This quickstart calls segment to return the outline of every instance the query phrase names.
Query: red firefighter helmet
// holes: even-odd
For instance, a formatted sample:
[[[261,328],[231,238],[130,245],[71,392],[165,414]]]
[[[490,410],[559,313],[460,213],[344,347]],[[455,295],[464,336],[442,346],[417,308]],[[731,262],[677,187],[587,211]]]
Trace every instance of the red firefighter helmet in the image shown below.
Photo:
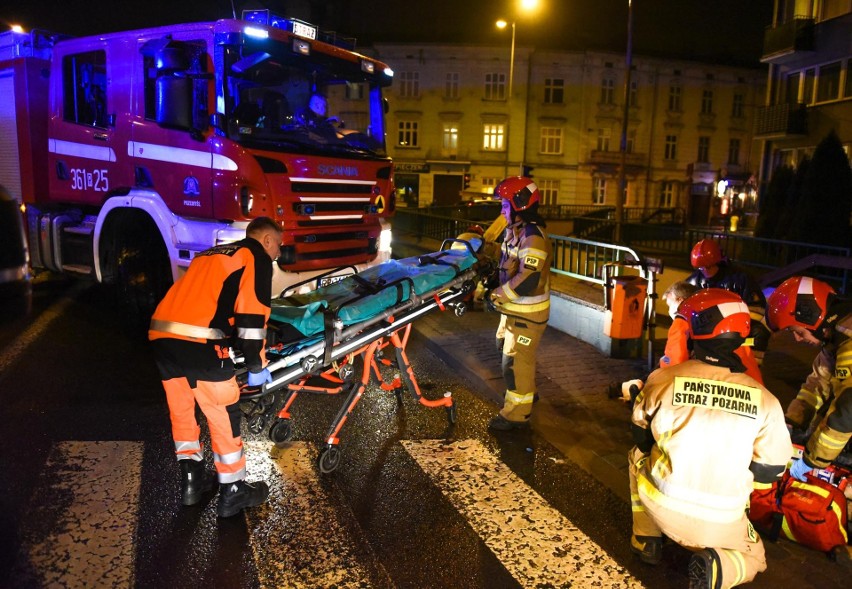
[[[749,335],[750,327],[750,320],[749,309],[740,296],[731,291],[717,288],[709,288],[698,291],[682,302],[676,314],[686,320],[689,326],[689,335],[692,340],[705,340],[726,337],[730,334],[735,334],[745,338]]]
[[[794,325],[798,325],[809,330],[816,330],[826,317],[830,298],[835,292],[831,286],[819,280],[808,277],[797,276],[787,279],[777,287],[767,300],[767,310],[766,317],[770,327],[774,330],[782,330]]]
[[[540,202],[540,193],[535,183],[530,178],[519,176],[513,176],[505,179],[496,186],[494,194],[502,199],[508,200],[511,204],[513,211],[523,211]]]
[[[697,242],[692,249],[691,254],[691,264],[693,268],[704,268],[719,264],[723,258],[721,250],[717,242],[709,239],[704,239]]]

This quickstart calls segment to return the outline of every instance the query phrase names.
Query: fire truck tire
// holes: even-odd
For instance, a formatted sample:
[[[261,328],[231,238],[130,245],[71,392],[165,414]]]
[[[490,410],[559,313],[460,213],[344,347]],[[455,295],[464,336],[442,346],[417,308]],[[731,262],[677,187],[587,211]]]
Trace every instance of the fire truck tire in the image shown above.
[[[161,299],[172,283],[171,271],[167,251],[161,237],[150,220],[146,223],[129,223],[123,224],[121,236],[116,239],[116,251],[117,255],[115,280],[121,303],[133,317],[143,323],[147,322]]]

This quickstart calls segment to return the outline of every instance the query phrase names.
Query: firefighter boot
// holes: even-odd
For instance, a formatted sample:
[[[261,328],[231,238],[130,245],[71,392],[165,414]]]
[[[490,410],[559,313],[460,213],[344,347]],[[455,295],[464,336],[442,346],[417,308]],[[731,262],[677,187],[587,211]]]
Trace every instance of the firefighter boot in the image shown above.
[[[719,557],[715,550],[711,549],[707,549],[694,553],[690,559],[688,567],[689,589],[720,589],[722,585],[722,581],[721,576],[722,572]]]
[[[201,501],[204,495],[215,490],[217,479],[215,472],[207,470],[204,463],[191,459],[179,460],[182,476],[182,504],[185,506],[191,506],[196,504]]]
[[[633,535],[631,538],[631,551],[635,554],[637,554],[642,562],[653,565],[659,564],[662,559],[662,538],[658,536],[639,536]]]
[[[264,503],[268,499],[269,489],[267,483],[260,481],[252,483],[247,483],[244,479],[233,483],[221,484],[220,487],[218,509],[218,516],[222,518],[232,517],[244,509],[249,507],[253,507]]]

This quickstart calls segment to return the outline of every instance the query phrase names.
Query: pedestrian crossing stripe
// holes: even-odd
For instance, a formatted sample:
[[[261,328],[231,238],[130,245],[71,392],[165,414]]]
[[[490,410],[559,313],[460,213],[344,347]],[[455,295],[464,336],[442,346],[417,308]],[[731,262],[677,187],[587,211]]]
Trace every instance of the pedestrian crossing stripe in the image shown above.
[[[22,526],[22,553],[18,560],[37,575],[39,586],[134,588],[136,525],[139,516],[143,442],[114,441],[102,442],[69,441],[55,444]],[[408,453],[522,587],[573,586],[639,587],[643,586],[475,439],[460,441],[425,440],[400,442]],[[347,506],[331,495],[316,469],[317,448],[309,442],[288,443],[278,448],[270,442],[246,441],[248,480],[266,480],[270,486],[269,502],[244,512],[260,587],[349,588],[372,586],[375,579],[385,586],[394,586]],[[215,518],[216,500],[206,507],[206,517]]]
[[[467,521],[522,587],[542,587],[571,586],[642,587],[641,583],[618,564],[597,544],[580,531],[576,526],[551,506],[477,440],[446,442],[442,440],[403,441],[402,445],[455,508]],[[518,551],[519,546],[531,547]]]
[[[297,587],[301,589],[358,588],[371,586],[369,575],[353,548],[360,545],[373,562],[373,570],[383,571],[363,538],[356,537],[357,532],[345,527],[337,516],[340,508],[321,485],[316,466],[317,451],[314,445],[304,442],[290,443],[278,448],[270,442],[245,442],[247,461],[247,481],[264,480],[270,485],[270,497],[266,504],[246,511],[252,553],[262,588]]]
[[[41,479],[47,483],[36,489],[30,512],[25,515],[26,526],[22,526],[22,550],[41,587],[97,587],[134,588],[135,531],[139,506],[143,443],[122,441],[89,442],[67,441],[53,445]]]

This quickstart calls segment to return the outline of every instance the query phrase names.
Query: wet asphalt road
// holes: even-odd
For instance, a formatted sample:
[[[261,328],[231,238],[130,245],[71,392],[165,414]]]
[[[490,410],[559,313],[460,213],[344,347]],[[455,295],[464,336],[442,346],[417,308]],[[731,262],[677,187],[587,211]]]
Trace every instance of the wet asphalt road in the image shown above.
[[[261,509],[249,516],[217,521],[214,500],[192,508],[180,507],[177,467],[173,458],[167,411],[159,379],[142,330],[128,326],[105,288],[57,279],[36,285],[33,314],[0,329],[0,386],[3,410],[0,416],[0,587],[38,587],[44,578],[44,567],[60,575],[67,562],[34,561],[27,547],[47,541],[61,520],[65,497],[45,491],[62,472],[48,467],[52,449],[66,441],[139,443],[141,464],[138,505],[127,519],[133,533],[133,563],[126,575],[127,586],[148,587],[202,586],[235,588],[268,586],[269,571],[277,566],[310,568],[340,552],[359,563],[360,581],[327,586],[471,588],[522,586],[406,450],[401,442],[426,440],[477,441],[513,471],[516,476],[647,587],[684,587],[688,553],[675,547],[666,551],[664,563],[655,569],[639,564],[629,553],[630,507],[531,432],[493,436],[485,425],[496,410],[415,340],[407,348],[424,394],[434,397],[451,390],[458,405],[458,423],[449,425],[445,410],[421,407],[405,392],[401,400],[371,385],[341,434],[342,463],[334,473],[316,476],[322,497],[310,497],[286,512]],[[303,394],[293,406],[293,443],[312,448],[319,444],[343,399]],[[340,528],[316,530],[310,527],[325,507],[333,512]],[[528,552],[529,567],[536,568],[536,546],[518,546],[519,555]],[[326,552],[316,550],[307,532],[325,537]],[[244,430],[246,443],[263,445],[267,438]],[[286,481],[269,481],[285,495],[295,491]],[[279,552],[257,551],[257,546],[276,546]],[[553,586],[584,586],[569,579]],[[113,469],[140,467],[119,462]],[[504,531],[511,546],[511,524]],[[75,544],[86,544],[87,538],[75,538]]]

